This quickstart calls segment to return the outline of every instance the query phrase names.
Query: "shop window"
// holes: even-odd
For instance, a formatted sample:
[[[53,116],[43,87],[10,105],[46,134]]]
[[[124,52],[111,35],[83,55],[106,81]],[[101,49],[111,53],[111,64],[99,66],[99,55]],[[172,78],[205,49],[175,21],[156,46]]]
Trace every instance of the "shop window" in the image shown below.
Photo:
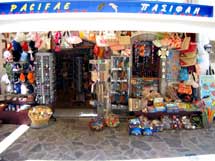
[[[152,41],[135,41],[132,48],[133,52],[133,66],[132,71],[133,76],[148,78],[158,78],[159,76],[160,59],[158,55],[157,56],[158,48],[153,45]]]

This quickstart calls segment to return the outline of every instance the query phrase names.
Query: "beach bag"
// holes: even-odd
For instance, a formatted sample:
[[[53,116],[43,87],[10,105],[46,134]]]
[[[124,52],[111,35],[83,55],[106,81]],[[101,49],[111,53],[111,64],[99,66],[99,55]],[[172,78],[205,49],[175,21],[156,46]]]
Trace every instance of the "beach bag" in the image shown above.
[[[119,38],[119,44],[122,45],[130,45],[131,44],[131,40],[130,36],[119,36],[118,40]]]
[[[192,72],[193,73],[189,74],[189,80],[185,83],[189,85],[190,85],[194,88],[198,88],[199,86],[199,84],[197,82],[197,74]]]
[[[189,46],[191,40],[191,37],[187,37],[186,33],[185,32],[185,36],[181,44],[181,50],[186,50],[190,47]]]
[[[191,85],[187,85],[183,83],[179,83],[178,89],[178,93],[181,94],[186,94],[191,95],[192,94],[192,90]]]
[[[197,54],[196,53],[197,51],[196,50],[192,52],[182,53],[184,54],[181,53],[179,58],[179,62],[182,67],[186,67],[195,65],[197,62]]]
[[[189,79],[189,75],[188,70],[186,67],[182,67],[180,70],[179,75],[179,80],[182,81],[187,81]]]

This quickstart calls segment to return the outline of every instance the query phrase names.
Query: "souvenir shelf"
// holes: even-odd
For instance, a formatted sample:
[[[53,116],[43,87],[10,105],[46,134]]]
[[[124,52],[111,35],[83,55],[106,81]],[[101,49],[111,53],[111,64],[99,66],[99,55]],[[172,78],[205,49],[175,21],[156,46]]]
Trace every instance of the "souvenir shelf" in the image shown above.
[[[38,52],[35,57],[36,75],[36,102],[39,104],[52,104],[55,100],[55,92],[56,94],[55,86],[56,82],[55,75],[55,58],[53,53],[44,52]]]
[[[35,92],[34,94],[35,85],[34,72],[32,64],[34,62],[29,62],[27,57],[25,61],[21,61],[7,62],[3,65],[5,69],[11,84],[11,90],[6,92],[5,90],[1,91],[3,92],[1,96],[1,106],[5,106],[3,107],[5,108],[2,107],[0,113],[0,121],[1,119],[4,123],[17,124],[29,124],[30,122],[29,118],[28,117],[28,109],[35,105]]]
[[[116,113],[125,111],[126,113],[128,110],[128,103],[129,91],[130,73],[130,61],[129,57],[121,56],[112,56],[111,59],[111,89],[110,93],[111,103],[111,108],[112,112],[116,112]]]
[[[135,42],[133,45],[132,67],[132,75],[141,77],[150,78],[159,78],[159,63],[160,59],[158,55],[157,54],[158,48],[157,48],[153,45],[152,41],[135,41]]]

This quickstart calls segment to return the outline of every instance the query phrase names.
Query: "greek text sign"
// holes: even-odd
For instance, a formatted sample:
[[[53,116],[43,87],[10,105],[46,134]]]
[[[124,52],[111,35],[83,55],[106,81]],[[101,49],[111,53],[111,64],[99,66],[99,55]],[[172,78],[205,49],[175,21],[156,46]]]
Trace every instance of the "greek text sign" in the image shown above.
[[[5,14],[20,14],[43,13],[53,13],[64,12],[62,13],[69,12],[103,12],[110,13],[114,12],[119,13],[135,13],[154,14],[175,15],[192,16],[209,17],[213,17],[213,6],[198,5],[194,4],[181,3],[159,2],[152,2],[136,0],[115,0],[111,1],[107,0],[101,1],[103,0],[60,0],[53,0],[49,1],[45,0],[32,0],[28,1],[8,2],[0,2],[0,14],[4,15]]]

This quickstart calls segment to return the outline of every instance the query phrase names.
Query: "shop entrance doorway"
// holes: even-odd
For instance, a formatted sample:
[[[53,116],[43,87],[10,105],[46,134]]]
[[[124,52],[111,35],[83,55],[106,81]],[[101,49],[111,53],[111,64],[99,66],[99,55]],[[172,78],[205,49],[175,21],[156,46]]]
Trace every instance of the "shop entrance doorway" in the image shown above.
[[[56,95],[57,93],[56,98],[55,108],[60,109],[88,109],[92,108],[89,103],[91,96],[90,87],[91,89],[91,77],[89,60],[92,59],[93,53],[92,55],[93,44],[92,44],[88,42],[84,42],[80,45],[72,47],[74,48],[69,49],[61,50],[61,52],[56,53]]]

